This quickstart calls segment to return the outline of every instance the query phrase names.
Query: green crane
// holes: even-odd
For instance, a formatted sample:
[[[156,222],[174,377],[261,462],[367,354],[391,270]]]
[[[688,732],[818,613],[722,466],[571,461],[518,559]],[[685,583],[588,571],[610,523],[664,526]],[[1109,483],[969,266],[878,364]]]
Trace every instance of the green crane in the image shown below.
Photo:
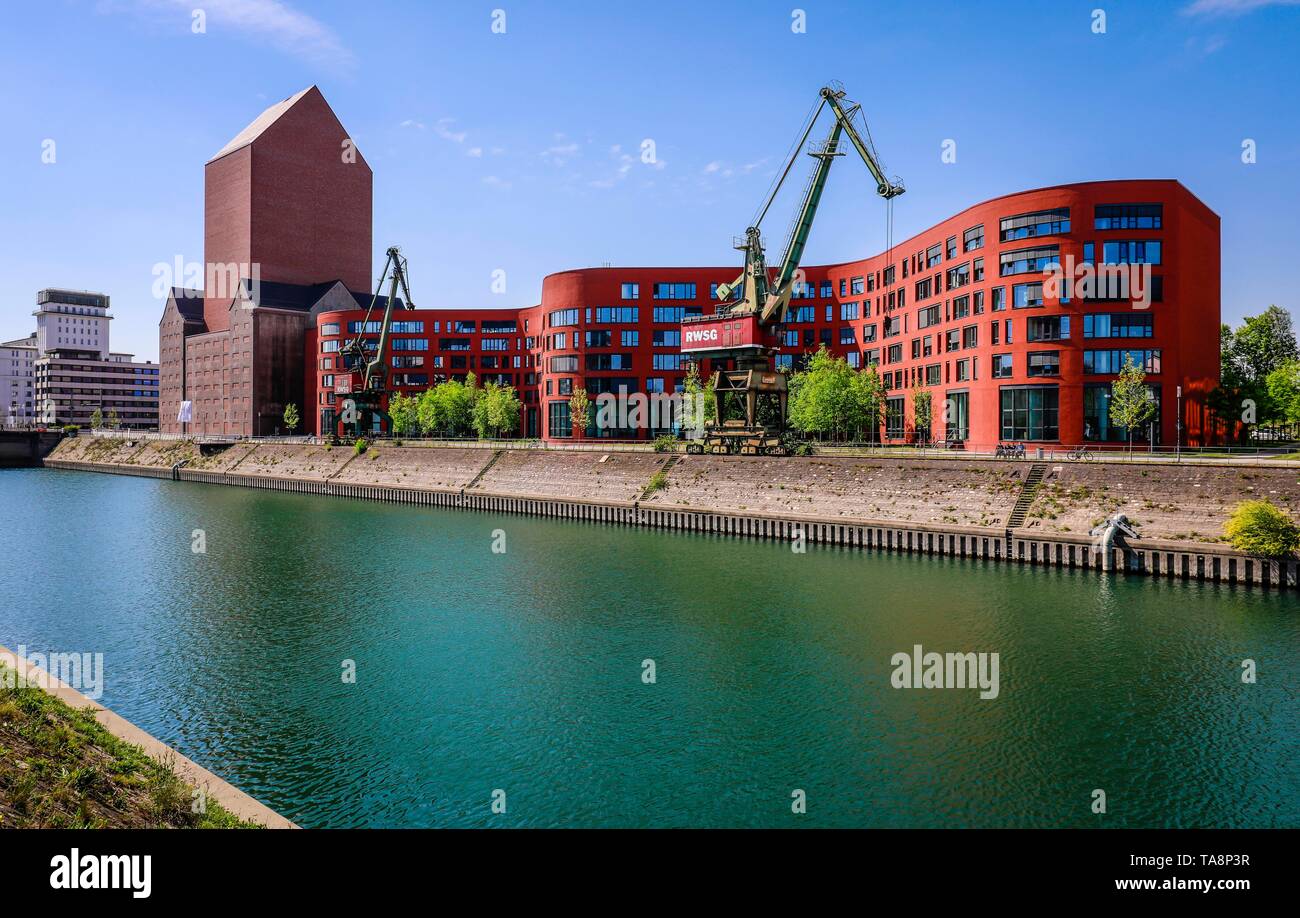
[[[801,280],[799,268],[833,161],[844,153],[839,149],[845,134],[875,179],[877,195],[888,201],[906,191],[900,180],[887,178],[870,142],[864,138],[854,122],[862,112],[861,104],[845,100],[845,91],[836,84],[820,89],[820,100],[784,168],[743,239],[736,240],[736,248],[744,253],[744,269],[734,281],[718,285],[717,298],[724,303],[713,316],[693,318],[683,323],[683,354],[717,360],[735,359],[736,369],[716,371],[713,377],[718,419],[723,419],[722,402],[728,392],[744,399],[746,414],[745,422],[725,422],[710,430],[697,451],[757,453],[779,452],[779,437],[757,425],[757,403],[760,396],[778,399],[780,424],[784,427],[786,412],[786,382],[783,375],[772,370],[773,347],[765,340],[784,322],[795,287]],[[826,140],[808,152],[816,161],[774,279],[769,275],[760,226],[824,109],[829,106],[835,119]]]
[[[354,338],[344,344],[339,351],[340,368],[349,371],[336,375],[335,394],[344,397],[337,419],[346,439],[353,440],[374,427],[374,418],[390,421],[383,405],[389,393],[387,384],[388,370],[385,354],[399,288],[403,295],[406,308],[413,308],[408,282],[407,262],[396,245],[387,249],[387,261],[370,304]],[[380,325],[378,342],[373,359],[367,356],[365,337],[370,318],[376,308],[386,279],[389,279],[389,290]]]

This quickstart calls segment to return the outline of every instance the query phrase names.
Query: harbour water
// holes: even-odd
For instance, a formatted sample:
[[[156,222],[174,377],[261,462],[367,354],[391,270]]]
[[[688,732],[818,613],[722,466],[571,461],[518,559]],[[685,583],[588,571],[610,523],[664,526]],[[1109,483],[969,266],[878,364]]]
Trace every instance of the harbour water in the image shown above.
[[[802,555],[779,543],[364,502],[130,477],[33,469],[0,472],[1,644],[36,652],[103,652],[105,705],[304,826],[1300,826],[1300,597],[1225,586],[810,546]],[[997,698],[970,688],[894,688],[892,657],[924,651],[999,654]],[[1092,812],[1097,789],[1106,791],[1106,813]],[[791,812],[797,790],[807,797],[806,813]],[[1256,682],[1241,680],[1247,660],[1255,662]]]

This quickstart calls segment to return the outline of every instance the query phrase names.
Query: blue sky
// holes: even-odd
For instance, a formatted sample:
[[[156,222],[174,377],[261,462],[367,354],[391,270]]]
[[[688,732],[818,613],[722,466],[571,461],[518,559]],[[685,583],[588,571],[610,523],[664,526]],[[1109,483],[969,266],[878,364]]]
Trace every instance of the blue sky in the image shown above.
[[[1294,309],[1300,196],[1300,1],[1252,0],[952,2],[519,2],[309,2],[305,0],[50,0],[7,4],[0,36],[0,202],[0,338],[27,334],[37,289],[50,285],[102,290],[114,296],[113,347],[156,360],[160,303],[151,296],[155,263],[202,259],[203,163],[265,107],[313,83],[319,85],[375,171],[375,271],[388,244],[401,244],[411,263],[414,299],[422,307],[531,305],[546,273],[580,266],[732,264],[731,237],[742,233],[823,83],[837,78],[864,107],[881,158],[909,187],[895,207],[895,239],[906,237],[973,203],[1007,192],[1064,182],[1133,177],[1177,177],[1223,218],[1223,312],[1232,321],[1275,302]],[[811,264],[850,260],[882,249],[886,215],[862,164],[846,157],[835,170],[805,259]],[[776,237],[785,230],[802,175],[766,223]],[[1242,141],[1256,141],[1258,162],[1242,164]],[[956,163],[940,162],[946,139],[956,140]],[[206,33],[192,31],[193,9],[206,12]],[[642,163],[639,150],[653,139],[657,163]],[[806,12],[806,32],[792,31],[794,8]],[[490,289],[496,269],[506,271],[506,292]],[[1105,34],[1092,31],[1096,8],[1106,11]],[[55,140],[55,163],[41,162],[45,140]],[[492,31],[497,7],[505,12],[505,34]]]

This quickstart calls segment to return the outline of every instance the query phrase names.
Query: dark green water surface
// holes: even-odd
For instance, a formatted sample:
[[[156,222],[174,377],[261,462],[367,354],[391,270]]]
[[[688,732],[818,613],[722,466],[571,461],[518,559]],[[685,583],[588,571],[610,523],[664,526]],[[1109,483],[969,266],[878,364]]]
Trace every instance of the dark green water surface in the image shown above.
[[[0,643],[14,650],[103,652],[106,678],[102,703],[305,826],[1300,826],[1300,600],[1290,594],[811,546],[801,555],[786,545],[74,472],[0,471]],[[983,701],[974,690],[891,688],[892,656],[917,644],[934,651],[986,651],[1000,654],[1000,695]],[[807,815],[790,812],[795,789],[807,792]],[[1257,684],[1240,680],[1245,658],[1257,662]],[[1107,814],[1092,813],[1092,791],[1107,793]],[[206,554],[191,551],[194,529],[206,533]],[[356,663],[356,684],[341,681],[344,659]],[[506,553],[492,552],[494,529],[505,532]],[[657,682],[642,682],[644,660],[654,660]],[[496,789],[505,791],[506,813],[490,808]]]

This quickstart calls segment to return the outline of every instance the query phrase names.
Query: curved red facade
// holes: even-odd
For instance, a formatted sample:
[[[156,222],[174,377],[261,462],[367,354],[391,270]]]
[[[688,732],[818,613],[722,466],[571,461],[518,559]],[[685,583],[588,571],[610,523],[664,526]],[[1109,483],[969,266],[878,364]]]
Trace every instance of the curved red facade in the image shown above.
[[[804,268],[805,289],[793,300],[777,361],[787,365],[823,346],[861,366],[876,363],[892,398],[884,438],[898,443],[916,440],[911,393],[917,386],[931,391],[935,410],[929,439],[959,440],[972,449],[1012,440],[1046,444],[1116,443],[1127,438],[1108,418],[1109,385],[1127,355],[1145,367],[1160,410],[1154,429],[1137,432],[1135,441],[1198,444],[1208,439],[1204,397],[1219,379],[1220,259],[1219,218],[1176,180],[1135,180],[1071,184],[1007,195],[975,205],[883,253],[854,262]],[[682,315],[711,314],[718,305],[711,288],[735,278],[739,265],[708,268],[591,268],[557,273],[544,278],[540,305],[516,310],[406,310],[395,319],[415,323],[394,334],[387,359],[424,355],[423,368],[394,367],[398,388],[415,391],[441,379],[473,372],[515,385],[524,402],[523,434],[564,439],[568,393],[581,385],[593,396],[603,391],[673,391],[685,375],[679,335]],[[328,351],[364,313],[359,310],[321,314],[308,341],[309,391],[317,394],[316,430],[330,407]],[[1085,280],[1085,265],[1115,264],[1135,286],[1107,291],[1074,287],[1057,296],[1043,271],[1054,264]],[[596,436],[652,436],[654,431],[589,430]],[[1136,296],[1145,281],[1150,303]]]

